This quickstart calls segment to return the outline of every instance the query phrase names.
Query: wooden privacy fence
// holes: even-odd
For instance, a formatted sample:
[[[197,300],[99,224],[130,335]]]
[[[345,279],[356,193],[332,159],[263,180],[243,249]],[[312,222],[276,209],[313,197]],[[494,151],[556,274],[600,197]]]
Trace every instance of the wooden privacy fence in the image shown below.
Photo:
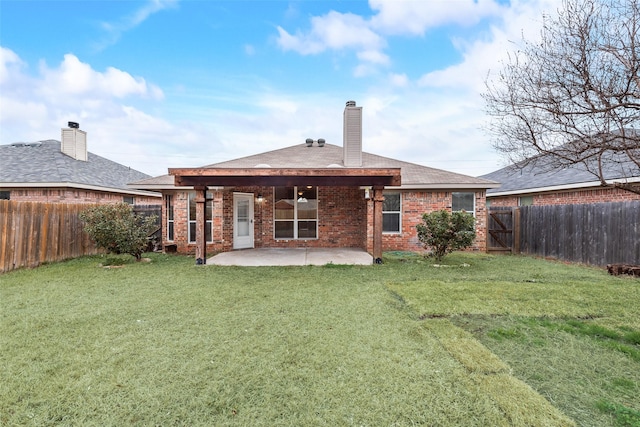
[[[571,205],[525,206],[519,208],[520,218],[520,243],[522,252],[569,261],[600,266],[613,263],[640,264],[640,201],[622,202]]]
[[[489,208],[488,213],[488,223],[487,252],[505,252],[522,253],[599,266],[621,263],[628,264],[640,264],[640,200],[623,202],[535,206],[525,206],[514,208]]]
[[[0,273],[23,267],[35,267],[44,262],[58,261],[75,257],[99,253],[95,245],[84,231],[79,216],[80,212],[90,206],[86,204],[72,204],[29,202],[19,202],[7,200],[0,200]]]

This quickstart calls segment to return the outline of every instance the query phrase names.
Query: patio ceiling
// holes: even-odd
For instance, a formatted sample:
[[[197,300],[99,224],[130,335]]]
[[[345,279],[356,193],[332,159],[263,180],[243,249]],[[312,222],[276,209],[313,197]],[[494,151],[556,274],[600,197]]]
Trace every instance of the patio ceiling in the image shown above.
[[[192,186],[196,187],[211,186],[288,186],[303,185],[326,186],[370,186],[374,187],[395,186],[401,186],[401,168],[323,168],[319,169],[297,168],[169,168],[169,174],[175,176],[175,186]]]

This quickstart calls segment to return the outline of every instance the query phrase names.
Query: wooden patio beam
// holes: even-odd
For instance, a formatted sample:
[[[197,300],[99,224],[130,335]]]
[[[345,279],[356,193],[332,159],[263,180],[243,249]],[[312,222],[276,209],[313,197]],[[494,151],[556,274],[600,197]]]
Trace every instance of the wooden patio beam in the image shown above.
[[[169,173],[175,177],[175,185],[180,186],[247,186],[251,185],[272,186],[312,185],[321,186],[399,186],[401,183],[400,168],[343,168],[321,169],[293,169],[263,168],[233,169],[207,168],[185,168],[183,169],[169,169]]]

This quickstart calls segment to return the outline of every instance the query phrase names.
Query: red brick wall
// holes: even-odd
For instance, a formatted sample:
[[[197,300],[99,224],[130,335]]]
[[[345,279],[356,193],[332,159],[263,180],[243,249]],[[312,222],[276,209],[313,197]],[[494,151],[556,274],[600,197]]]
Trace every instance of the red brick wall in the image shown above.
[[[364,241],[366,234],[366,202],[364,198],[364,191],[357,188],[347,187],[318,187],[318,239],[274,239],[273,187],[237,187],[224,192],[224,204],[229,207],[233,206],[233,192],[250,193],[256,195],[263,194],[263,202],[255,201],[254,212],[254,229],[255,247],[350,247],[365,248]],[[231,250],[233,246],[233,209],[226,209],[224,213],[223,226],[224,241],[223,250]]]
[[[541,193],[523,196],[533,196],[533,205],[549,205],[572,204],[585,204],[605,202],[616,202],[623,201],[640,200],[640,195],[632,192],[616,188],[595,188],[593,189],[578,190],[557,192]],[[519,196],[505,196],[503,197],[490,197],[490,201],[492,207],[502,206],[506,207],[519,206]]]
[[[177,252],[187,254],[195,254],[196,244],[188,242],[188,198],[189,192],[185,191],[176,191],[163,193],[162,218],[162,232],[163,244],[165,248],[169,245],[175,245]],[[222,237],[223,217],[222,201],[223,199],[223,192],[219,191],[209,191],[208,193],[213,200],[213,242],[207,243],[207,254],[213,254],[222,251],[225,243]],[[167,230],[168,226],[167,217],[167,195],[173,196],[174,224],[174,238],[171,242],[167,238],[168,234]]]
[[[254,244],[256,248],[267,247],[349,247],[362,248],[372,253],[373,217],[373,201],[365,199],[363,190],[351,187],[318,187],[318,239],[274,239],[273,203],[274,195],[272,187],[235,187],[212,193],[214,201],[213,212],[213,242],[207,245],[208,257],[218,252],[233,250],[233,192],[254,194]],[[383,234],[383,251],[396,250],[419,251],[424,250],[417,238],[416,226],[420,221],[423,213],[445,208],[451,209],[452,192],[418,192],[402,192],[402,234]],[[166,241],[166,205],[163,205],[163,234],[164,244],[175,244],[179,253],[195,254],[195,244],[187,243],[188,193],[183,191],[172,192],[174,207],[174,241],[170,242]],[[478,191],[476,195],[476,228],[477,238],[472,250],[486,250],[486,216],[484,191]],[[257,202],[257,194],[263,195],[263,202]]]
[[[22,189],[2,188],[2,191],[10,191],[10,199],[17,201],[46,202],[53,203],[118,203],[123,202],[123,197],[132,197],[129,194],[104,192],[90,190],[63,188],[37,189]],[[153,197],[134,195],[134,204],[139,205],[153,205],[163,203],[159,197]]]
[[[410,251],[424,251],[425,249],[418,239],[416,226],[422,221],[422,215],[437,210],[446,209],[451,210],[452,200],[452,192],[444,191],[431,192],[427,191],[406,191],[401,193],[401,210],[402,214],[401,223],[402,233],[383,233],[383,251],[401,250]],[[470,250],[481,251],[486,251],[486,218],[485,191],[477,191],[475,203],[476,213],[476,239]],[[369,224],[368,235],[373,236],[373,203],[372,200],[369,204]],[[368,251],[373,251],[372,236],[369,240]]]

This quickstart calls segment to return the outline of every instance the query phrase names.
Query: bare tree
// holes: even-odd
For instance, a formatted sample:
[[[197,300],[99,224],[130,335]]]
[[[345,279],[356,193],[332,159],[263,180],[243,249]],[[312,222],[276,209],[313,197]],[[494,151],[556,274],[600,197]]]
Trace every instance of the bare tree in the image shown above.
[[[563,0],[562,7],[554,18],[544,17],[540,42],[523,40],[519,50],[510,53],[501,70],[495,75],[490,74],[486,82],[487,90],[483,95],[491,121],[488,128],[495,138],[494,145],[509,161],[522,167],[537,162],[550,170],[580,164],[599,179],[602,185],[609,185],[606,176],[640,177],[640,0]],[[623,180],[615,185],[639,193],[638,188]]]

